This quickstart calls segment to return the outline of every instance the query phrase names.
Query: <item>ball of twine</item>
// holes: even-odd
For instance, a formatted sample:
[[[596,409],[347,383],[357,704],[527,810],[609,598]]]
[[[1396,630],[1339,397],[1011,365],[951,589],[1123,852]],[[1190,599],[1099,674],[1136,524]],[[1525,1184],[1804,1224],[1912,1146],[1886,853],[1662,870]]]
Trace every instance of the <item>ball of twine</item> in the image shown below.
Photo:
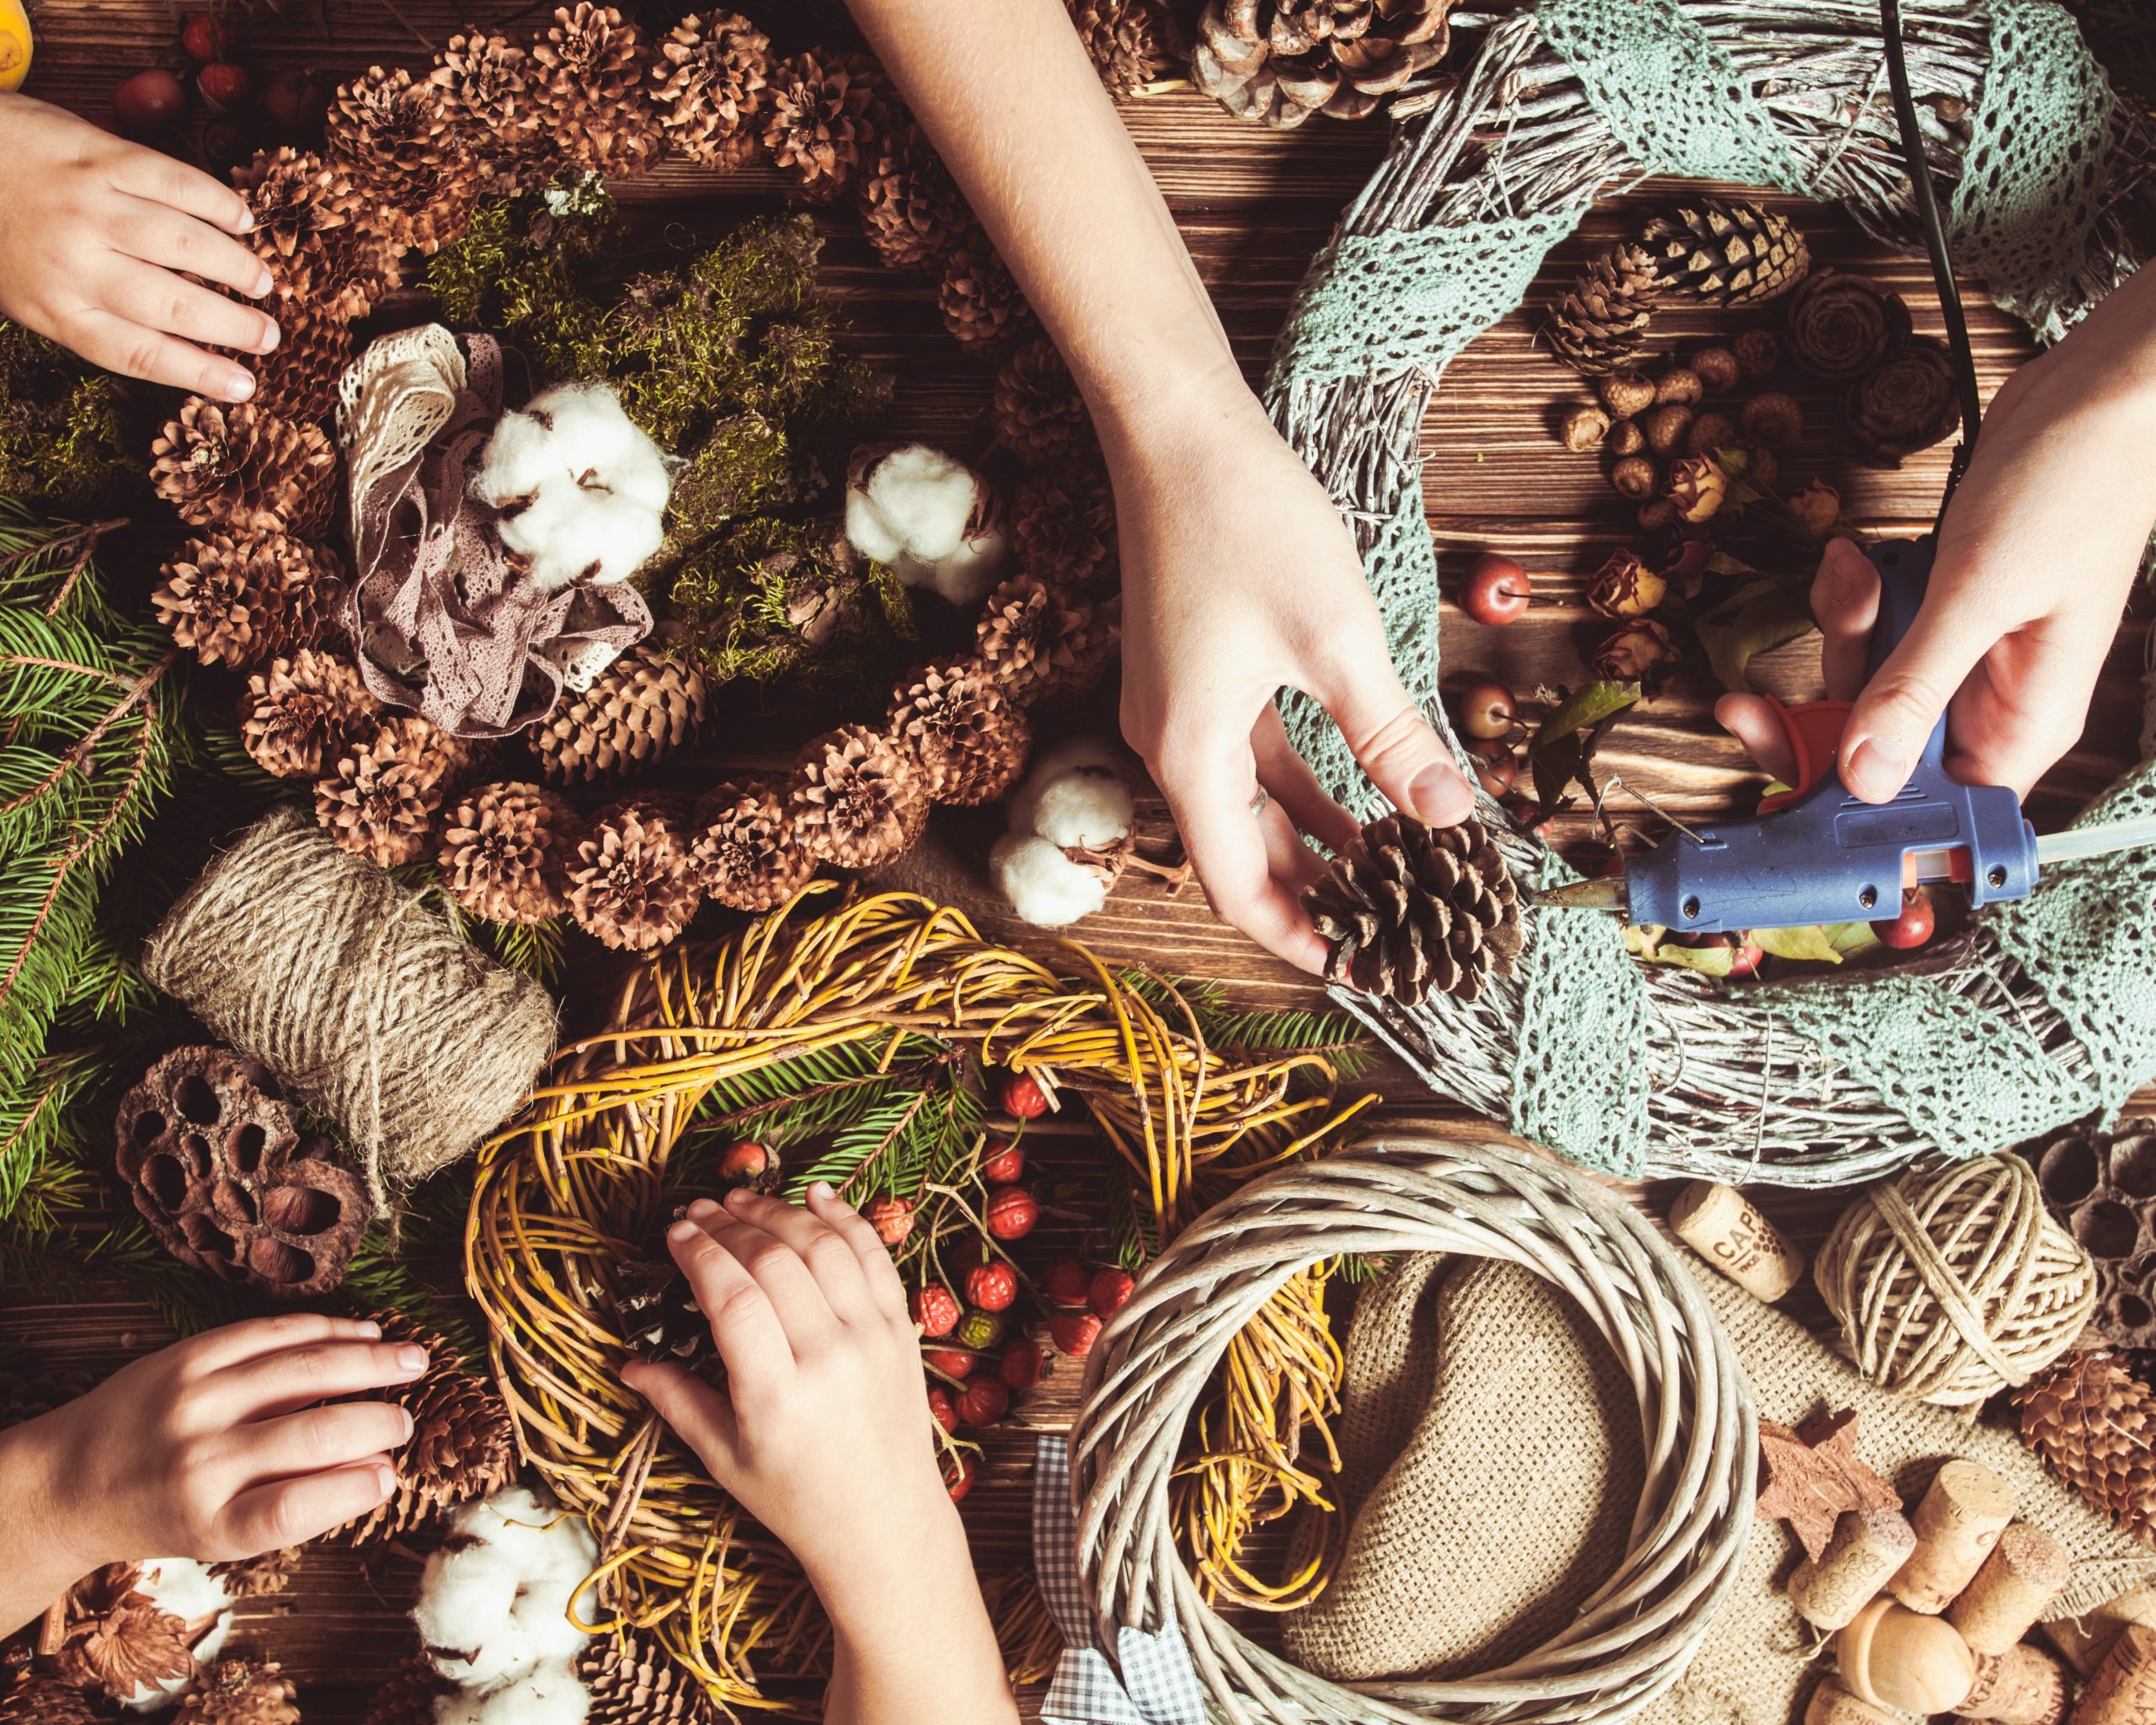
[[[179,999],[221,1039],[269,1067],[291,1094],[333,1122],[358,1153],[376,1204],[466,1155],[525,1099],[555,1043],[554,1004],[542,986],[478,952],[414,893],[371,862],[338,848],[305,810],[288,806],[267,814],[205,869],[149,940],[141,967],[146,979]]]
[[[1844,1211],[1815,1261],[1814,1279],[1865,1376],[1889,1390],[1945,1407],[1973,1407],[2004,1387],[2020,1386],[2066,1351],[2084,1330],[2095,1305],[2097,1279],[2089,1254],[2047,1213],[2034,1168],[2019,1156],[2000,1156],[1957,1164],[1933,1174],[1911,1174],[1872,1188]]]

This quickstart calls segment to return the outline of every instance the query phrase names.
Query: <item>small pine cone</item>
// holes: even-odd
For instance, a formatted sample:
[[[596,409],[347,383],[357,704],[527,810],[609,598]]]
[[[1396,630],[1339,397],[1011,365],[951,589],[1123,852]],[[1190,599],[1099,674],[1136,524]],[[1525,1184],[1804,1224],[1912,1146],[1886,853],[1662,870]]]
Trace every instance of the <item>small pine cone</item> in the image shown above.
[[[354,665],[334,654],[304,648],[250,675],[239,731],[248,755],[264,771],[280,778],[318,779],[334,770],[334,763],[360,740],[371,740],[379,724],[380,708]]]
[[[998,435],[1019,459],[1038,467],[1091,449],[1094,435],[1086,405],[1058,349],[1043,335],[1019,348],[1001,363],[993,389],[992,414]]]
[[[13,1687],[0,1691],[0,1725],[102,1725],[114,1717],[114,1712],[88,1690],[58,1676],[26,1671],[15,1679]]]
[[[1641,243],[1652,255],[1657,278],[1667,291],[1685,294],[1716,307],[1753,304],[1776,297],[1796,286],[1809,270],[1810,256],[1805,239],[1786,216],[1749,201],[1705,199],[1659,213],[1646,227]]]
[[[430,1363],[421,1376],[387,1393],[387,1400],[410,1413],[412,1434],[395,1455],[397,1482],[391,1497],[360,1520],[339,1531],[352,1545],[402,1537],[435,1524],[447,1511],[472,1498],[486,1496],[513,1481],[519,1463],[515,1432],[506,1404],[488,1379],[467,1370],[460,1353],[448,1340],[392,1311],[372,1313],[386,1343],[416,1343],[426,1348]]]
[[[1113,580],[1118,561],[1114,499],[1105,467],[1089,462],[1070,467],[1045,469],[1027,478],[1017,493],[1012,506],[1012,548],[1017,565],[1027,574],[1049,585],[1075,590],[1092,588]]]
[[[851,871],[868,868],[894,859],[913,846],[925,826],[929,804],[920,769],[889,738],[857,724],[827,732],[805,745],[789,788],[788,802],[796,840],[815,858]]]
[[[1790,345],[1798,362],[1815,374],[1831,380],[1852,380],[1874,370],[1910,339],[1911,320],[1907,302],[1867,276],[1823,269],[1809,275],[1789,302],[1786,315]]]
[[[1583,375],[1599,376],[1623,368],[1637,355],[1644,344],[1651,317],[1660,294],[1652,255],[1638,245],[1622,245],[1592,260],[1567,292],[1553,305],[1544,330],[1556,356]]]
[[[375,221],[392,210],[420,207],[431,200],[459,152],[445,116],[442,90],[428,81],[415,81],[408,70],[375,66],[335,92],[328,113],[324,159],[329,165],[347,169],[351,186]]]
[[[1083,692],[1097,683],[1118,640],[1119,601],[1112,597],[1098,604],[1081,600],[1026,575],[1002,583],[987,598],[977,630],[978,654],[986,673],[1025,706],[1052,697]]]
[[[354,356],[354,344],[348,316],[280,294],[266,309],[280,323],[280,340],[276,349],[264,355],[237,355],[253,369],[258,383],[252,405],[295,423],[321,420],[335,403],[339,383]]]
[[[429,77],[447,134],[476,157],[512,158],[529,151],[536,142],[537,113],[531,88],[530,56],[523,47],[505,35],[474,30],[452,35]]]
[[[1104,87],[1116,97],[1129,97],[1161,79],[1178,57],[1172,22],[1158,0],[1065,0],[1072,21]]]
[[[225,405],[192,396],[183,403],[179,419],[167,423],[152,443],[153,488],[189,526],[259,532],[290,532],[302,538],[319,538],[327,528],[335,493],[336,455],[325,432],[312,421],[292,424],[248,404]]]
[[[1234,114],[1278,129],[1294,128],[1318,112],[1335,118],[1356,120],[1374,113],[1385,99],[1431,86],[1430,69],[1442,61],[1449,47],[1450,0],[1207,0],[1198,23],[1198,39],[1191,57],[1192,83]]]
[[[974,660],[932,663],[894,691],[889,733],[921,769],[931,801],[973,807],[993,801],[1005,794],[1023,772],[1032,747],[1032,729],[1023,712]]]
[[[540,133],[579,165],[600,174],[640,173],[656,159],[660,146],[659,119],[652,104],[642,32],[616,8],[579,2],[556,10],[552,26],[531,46],[531,82]]]
[[[297,1575],[302,1560],[301,1546],[275,1548],[249,1558],[210,1564],[209,1573],[224,1582],[227,1592],[237,1598],[250,1599],[287,1593]]]
[[[437,1670],[430,1654],[423,1649],[407,1655],[370,1701],[363,1725],[436,1725],[435,1700],[456,1693],[455,1686]]]
[[[758,146],[755,119],[760,114],[770,69],[768,37],[744,17],[728,11],[685,15],[659,47],[659,61],[652,69],[659,121],[667,143],[687,160],[703,165],[732,169],[745,164]]]
[[[1486,975],[1509,975],[1524,941],[1516,888],[1503,859],[1478,820],[1434,830],[1406,815],[1392,814],[1372,822],[1303,895],[1319,933],[1331,944],[1325,974],[1327,983],[1416,1007],[1434,991],[1470,1002],[1478,997]]]
[[[237,536],[220,532],[186,542],[177,558],[165,564],[152,600],[159,621],[170,628],[179,646],[194,649],[201,663],[243,669],[318,638],[334,611],[341,572],[328,548],[279,534]]]
[[[648,1630],[629,1629],[593,1638],[578,1654],[573,1669],[590,1696],[585,1725],[719,1725],[720,1715],[703,1689]]]
[[[694,737],[704,720],[707,704],[707,681],[694,665],[667,656],[667,637],[654,636],[628,649],[582,694],[563,704],[527,734],[547,778],[574,782],[618,777],[654,761]]]
[[[677,937],[698,910],[702,895],[684,838],[673,821],[651,804],[629,802],[603,810],[591,820],[569,869],[569,907],[579,926],[610,948],[640,952],[654,950]]]
[[[1004,262],[983,234],[976,232],[947,256],[937,301],[947,328],[964,349],[977,354],[1001,352],[1035,328],[1033,311]]]
[[[784,903],[814,876],[817,862],[794,840],[782,780],[759,778],[719,783],[698,801],[693,820],[692,865],[706,896],[728,908],[752,912],[766,911]]]
[[[560,915],[567,909],[567,870],[579,833],[578,816],[565,798],[534,783],[511,782],[483,785],[466,793],[445,818],[438,862],[448,896],[462,909],[483,919],[500,923],[531,924]]]
[[[972,227],[972,212],[938,153],[919,126],[910,120],[884,132],[864,164],[858,183],[858,199],[864,229],[884,264],[894,270],[926,273],[967,238]]]
[[[338,846],[389,868],[418,861],[430,851],[435,818],[445,800],[453,757],[444,752],[436,728],[415,717],[403,716],[384,721],[371,740],[344,754],[316,786],[317,816]]]
[[[1907,456],[1951,437],[1961,424],[1961,409],[1955,366],[1947,347],[1933,337],[1915,337],[1879,366],[1849,384],[1841,407],[1844,428],[1860,460],[1875,467],[1897,468]]]
[[[348,317],[363,314],[380,272],[379,258],[364,238],[368,216],[366,197],[355,185],[349,173],[328,167],[318,155],[286,147],[260,152],[232,172],[233,185],[247,195],[255,223],[243,239],[271,270],[282,296],[339,311]]]
[[[891,104],[880,70],[869,56],[811,50],[776,62],[771,69],[762,138],[776,166],[794,172],[806,194],[819,200],[835,197],[851,185],[875,142],[891,120]]]
[[[2156,1392],[2130,1373],[2111,1351],[2071,1353],[2014,1392],[2022,1439],[2084,1500],[2121,1528],[2143,1541],[2156,1541]]]
[[[175,1725],[300,1725],[302,1715],[296,1702],[296,1690],[275,1662],[222,1658],[201,1672],[170,1716]]]

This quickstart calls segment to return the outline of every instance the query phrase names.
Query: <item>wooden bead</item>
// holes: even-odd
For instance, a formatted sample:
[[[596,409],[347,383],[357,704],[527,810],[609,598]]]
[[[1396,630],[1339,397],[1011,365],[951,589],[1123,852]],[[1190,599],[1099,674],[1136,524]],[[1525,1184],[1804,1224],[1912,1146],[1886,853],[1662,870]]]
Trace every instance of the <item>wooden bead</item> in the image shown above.
[[[1995,1725],[2061,1725],[2066,1712],[2069,1691],[2064,1664],[2052,1654],[2031,1646],[2016,1643],[1998,1656],[1978,1656],[1975,1683],[1958,1711],[1965,1718],[1995,1722]]]
[[[1860,1698],[1831,1679],[1822,1680],[1814,1690],[1806,1708],[1803,1725],[1906,1725],[1897,1716]]]
[[[2138,1725],[2156,1712],[2156,1629],[2142,1624],[2128,1624],[2121,1631],[2090,1679],[2071,1716],[2072,1725]]]
[[[1806,1559],[1790,1576],[1786,1590],[1792,1603],[1806,1620],[1822,1630],[1840,1630],[1871,1601],[1908,1557],[1917,1539],[1910,1523],[1895,1509],[1877,1509],[1844,1512],[1836,1521],[1832,1536],[1817,1559]]]
[[[2029,1524],[2016,1522],[2005,1528],[1970,1583],[1948,1609],[1948,1619],[1979,1655],[2001,1655],[2021,1640],[2070,1578],[2071,1556],[2057,1539]]]
[[[1867,1605],[1834,1637],[1839,1680],[1853,1694],[1875,1705],[1919,1714],[1955,1712],[1973,1688],[1977,1660],[1958,1633],[1941,1618],[1914,1612],[1884,1596]]]
[[[1970,1583],[2015,1512],[2013,1489],[1990,1469],[1966,1460],[1953,1460],[1941,1466],[1913,1517],[1919,1543],[1901,1571],[1888,1584],[1890,1592],[1912,1610],[1929,1614],[1942,1612]]]
[[[1786,1295],[1805,1272],[1805,1259],[1748,1199],[1732,1186],[1700,1179],[1688,1185],[1674,1201],[1670,1215],[1671,1226],[1677,1235],[1723,1274],[1761,1300],[1770,1303]]]

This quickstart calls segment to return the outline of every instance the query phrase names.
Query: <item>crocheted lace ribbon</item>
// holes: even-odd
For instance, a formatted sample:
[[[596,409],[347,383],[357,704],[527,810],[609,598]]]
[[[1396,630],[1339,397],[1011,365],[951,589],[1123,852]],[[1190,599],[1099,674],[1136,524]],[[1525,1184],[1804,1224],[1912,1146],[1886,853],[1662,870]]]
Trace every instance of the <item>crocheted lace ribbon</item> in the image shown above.
[[[1750,996],[1816,1045],[1842,1073],[1875,1087],[1925,1141],[1951,1156],[1974,1156],[2120,1101],[2156,1068],[2156,862],[2125,856],[2057,869],[2032,900],[1989,918],[2001,946],[2066,1018],[2096,1076],[2068,1067],[2025,1025],[1936,985],[1897,976],[1859,990],[1806,984],[1755,989]],[[1435,713],[1437,567],[1421,503],[1415,425],[1394,398],[1402,385],[1434,387],[1449,359],[1521,300],[1549,249],[1574,230],[1588,206],[1584,199],[1551,210],[1341,238],[1315,259],[1277,349],[1267,399],[1289,439],[1303,447],[1358,389],[1390,441],[1374,460],[1358,453],[1330,483],[1361,526],[1367,568],[1404,681]],[[1951,211],[1959,261],[1984,275],[2000,304],[2054,339],[2084,302],[2074,277],[2095,222],[2116,104],[2070,18],[2052,0],[1993,0],[1988,9],[1990,61]],[[1785,139],[1718,45],[1676,0],[1544,0],[1535,16],[1544,40],[1568,61],[1595,109],[1641,173],[1670,173],[1812,191],[1812,159]],[[1526,952],[1511,1105],[1513,1129],[1590,1166],[1630,1176],[1643,1172],[1648,1127],[1645,1058],[1652,1001],[1608,920],[1591,913],[1542,913]],[[1365,813],[1377,798],[1322,710],[1290,693],[1280,703],[1291,734],[1324,782]],[[2144,768],[2118,796],[2136,805],[2156,803],[2156,782]],[[1495,204],[1505,194],[1502,173],[1486,168]]]

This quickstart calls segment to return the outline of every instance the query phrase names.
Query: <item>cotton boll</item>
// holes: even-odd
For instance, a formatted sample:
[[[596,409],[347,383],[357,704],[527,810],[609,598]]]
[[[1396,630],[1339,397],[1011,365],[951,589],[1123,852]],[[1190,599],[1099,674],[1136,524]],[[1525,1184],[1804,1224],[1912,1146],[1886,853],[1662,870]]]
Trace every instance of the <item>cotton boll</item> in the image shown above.
[[[1059,847],[1043,838],[1011,834],[997,840],[990,852],[990,872],[995,883],[1022,920],[1039,927],[1066,927],[1100,910],[1106,901],[1108,885],[1100,874],[1070,859]]]
[[[583,1521],[542,1506],[529,1491],[514,1487],[466,1509],[454,1519],[453,1531],[464,1537],[434,1554],[423,1573],[419,1601],[413,1614],[439,1672],[466,1688],[487,1690],[515,1681],[545,1664],[567,1664],[589,1637],[568,1619],[568,1610],[578,1588],[596,1561],[596,1546]]]
[[[558,478],[543,485],[530,505],[501,520],[499,529],[504,546],[529,560],[531,580],[543,592],[551,592],[583,579],[603,585],[625,580],[656,552],[664,536],[661,515],[622,495],[582,488]]]
[[[891,533],[914,558],[932,563],[958,549],[982,496],[983,483],[966,465],[926,445],[915,444],[893,451],[869,467],[864,478],[867,498]]]
[[[590,1693],[567,1664],[551,1663],[541,1665],[515,1680],[488,1691],[462,1690],[435,1697],[435,1725],[583,1725],[590,1710]]]
[[[931,563],[920,565],[926,572],[927,584],[954,606],[965,610],[979,604],[1000,579],[1009,549],[1008,534],[999,520],[979,532],[966,536],[952,553]]]
[[[657,512],[664,510],[672,483],[663,455],[650,438],[628,417],[614,392],[603,383],[558,385],[536,396],[525,409],[525,416],[551,422],[551,441],[563,472],[582,485],[611,490]]]
[[[906,558],[904,544],[864,489],[850,486],[846,499],[845,533],[854,549],[873,560],[894,565],[902,582],[909,585],[930,585],[933,568]]]
[[[469,484],[472,496],[498,510],[515,500],[534,496],[543,481],[563,470],[547,426],[528,414],[511,413],[499,419],[482,453],[481,465]]]
[[[1097,738],[1075,738],[1043,750],[1009,804],[1009,826],[1012,833],[1037,835],[1059,847],[1102,848],[1128,836],[1134,819],[1134,800],[1123,774],[1121,754],[1111,745]]]

